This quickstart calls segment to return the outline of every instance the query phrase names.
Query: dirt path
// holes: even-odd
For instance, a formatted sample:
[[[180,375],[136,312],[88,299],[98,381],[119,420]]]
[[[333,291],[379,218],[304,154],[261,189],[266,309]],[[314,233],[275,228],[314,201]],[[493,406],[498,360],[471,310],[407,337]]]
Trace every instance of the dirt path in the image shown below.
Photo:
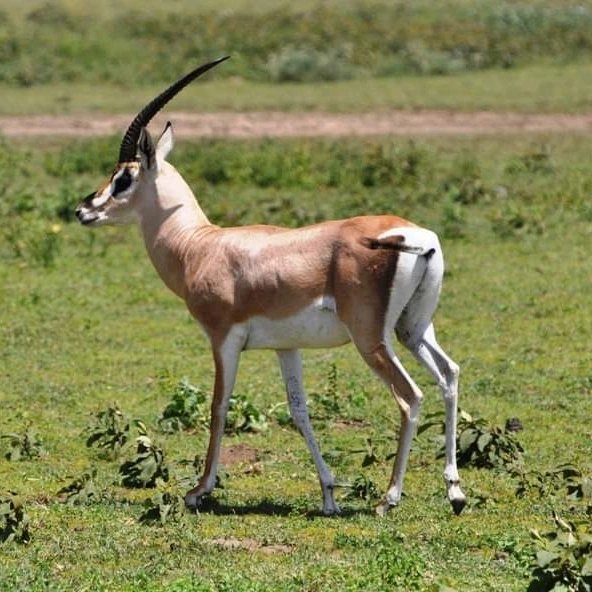
[[[184,137],[218,137],[241,138],[266,137],[308,137],[323,136],[327,137],[381,135],[454,135],[539,132],[588,132],[592,130],[592,114],[528,114],[484,112],[464,113],[441,111],[391,111],[385,112],[354,114],[257,112],[241,113],[207,113],[203,114],[170,112],[158,117],[153,125],[156,130],[167,118],[174,122],[177,135]],[[0,134],[7,136],[74,136],[85,137],[120,133],[130,121],[129,115],[89,115],[75,116],[42,116],[0,117]]]

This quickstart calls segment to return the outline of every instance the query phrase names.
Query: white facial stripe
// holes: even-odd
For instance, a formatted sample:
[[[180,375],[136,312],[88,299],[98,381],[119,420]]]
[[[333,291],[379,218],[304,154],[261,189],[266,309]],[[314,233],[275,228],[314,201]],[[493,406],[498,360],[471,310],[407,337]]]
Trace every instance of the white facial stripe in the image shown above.
[[[106,204],[110,197],[111,197],[110,186],[106,187],[100,195],[95,197],[92,201],[92,206],[95,208],[99,208]]]

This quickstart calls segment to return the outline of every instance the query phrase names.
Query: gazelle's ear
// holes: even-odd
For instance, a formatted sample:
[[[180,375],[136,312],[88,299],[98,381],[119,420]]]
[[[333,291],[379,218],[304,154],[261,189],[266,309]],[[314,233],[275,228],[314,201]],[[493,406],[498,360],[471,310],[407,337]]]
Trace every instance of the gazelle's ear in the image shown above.
[[[157,142],[156,149],[156,156],[157,160],[165,160],[173,148],[174,146],[174,139],[173,128],[170,121],[166,123],[164,130],[161,135]]]
[[[138,151],[143,167],[150,170],[155,164],[155,150],[153,141],[146,127],[142,128],[138,142]]]

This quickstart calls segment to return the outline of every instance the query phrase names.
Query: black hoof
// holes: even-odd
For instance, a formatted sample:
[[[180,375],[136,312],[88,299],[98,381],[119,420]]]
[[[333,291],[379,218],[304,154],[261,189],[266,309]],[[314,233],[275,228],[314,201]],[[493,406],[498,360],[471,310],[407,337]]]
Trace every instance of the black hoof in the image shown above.
[[[458,516],[459,515],[461,514],[466,505],[466,499],[462,498],[461,499],[457,499],[451,500],[451,504],[453,509],[454,514]]]

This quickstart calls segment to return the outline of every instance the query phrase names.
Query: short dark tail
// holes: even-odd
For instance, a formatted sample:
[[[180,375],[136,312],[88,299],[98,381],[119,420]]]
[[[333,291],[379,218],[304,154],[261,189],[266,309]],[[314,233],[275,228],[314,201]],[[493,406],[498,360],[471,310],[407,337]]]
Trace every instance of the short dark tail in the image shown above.
[[[374,238],[364,237],[360,240],[361,244],[367,248],[374,250],[393,250],[417,255],[425,257],[428,259],[434,254],[435,250],[434,248],[424,249],[426,248],[406,244],[404,235],[394,235],[381,238]]]

